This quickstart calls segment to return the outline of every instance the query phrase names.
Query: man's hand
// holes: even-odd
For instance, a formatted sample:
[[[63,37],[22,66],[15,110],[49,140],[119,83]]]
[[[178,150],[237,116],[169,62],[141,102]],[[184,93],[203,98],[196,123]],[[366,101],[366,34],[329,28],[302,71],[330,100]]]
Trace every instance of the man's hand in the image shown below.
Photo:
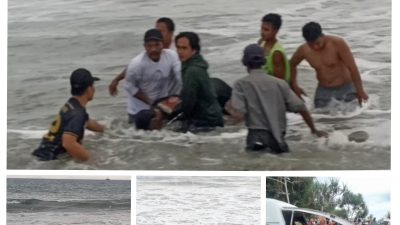
[[[117,89],[119,82],[119,81],[114,79],[110,84],[109,87],[109,92],[111,96],[116,96],[118,93],[118,89]]]
[[[364,90],[357,92],[357,97],[360,107],[362,107],[362,102],[364,102],[368,100],[369,99],[368,95],[364,92]]]
[[[318,130],[314,130],[312,133],[314,134],[318,137],[328,137],[328,133],[327,132]]]

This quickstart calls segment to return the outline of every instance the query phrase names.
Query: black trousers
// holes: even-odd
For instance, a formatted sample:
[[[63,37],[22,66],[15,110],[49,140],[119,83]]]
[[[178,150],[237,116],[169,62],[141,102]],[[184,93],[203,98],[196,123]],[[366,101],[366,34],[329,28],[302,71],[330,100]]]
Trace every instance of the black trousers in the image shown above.
[[[246,141],[246,145],[247,143],[246,149],[256,151],[266,151],[274,153],[280,153],[289,152],[289,148],[287,144],[284,140],[284,137],[285,133],[282,133],[282,143],[278,143],[270,131],[266,130],[256,129],[249,129]]]

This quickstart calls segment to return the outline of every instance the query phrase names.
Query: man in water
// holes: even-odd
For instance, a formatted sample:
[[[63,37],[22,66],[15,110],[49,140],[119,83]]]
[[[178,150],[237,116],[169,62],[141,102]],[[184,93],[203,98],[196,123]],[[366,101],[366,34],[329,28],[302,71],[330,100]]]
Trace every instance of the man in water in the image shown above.
[[[172,19],[165,17],[161,17],[156,21],[155,28],[159,30],[162,34],[163,38],[163,48],[166,49],[170,49],[176,51],[176,48],[173,40],[174,38],[175,25]],[[126,75],[126,67],[121,73],[116,76],[110,84],[109,87],[109,92],[111,96],[116,96],[118,92],[117,88],[120,81],[124,79]]]
[[[52,160],[57,159],[58,155],[66,152],[75,159],[81,161],[85,161],[89,159],[89,153],[85,147],[81,143],[84,136],[85,128],[97,132],[104,132],[104,126],[99,124],[94,120],[89,118],[89,116],[86,111],[86,104],[93,99],[95,91],[94,82],[99,80],[99,78],[93,77],[88,70],[82,68],[73,71],[70,77],[71,91],[72,96],[61,109],[52,124],[47,134],[43,138],[40,145],[32,154],[36,156],[41,160]]]
[[[264,49],[264,52],[266,60],[266,64],[264,68],[267,74],[272,75],[278,78],[285,80],[290,84],[290,65],[283,47],[277,38],[277,33],[278,33],[282,23],[281,17],[279,14],[271,13],[266,15],[262,18],[261,31],[261,39],[259,42],[260,46]]]
[[[211,84],[208,72],[208,63],[202,58],[201,51],[200,40],[197,34],[193,32],[183,32],[176,36],[175,41],[179,57],[182,62],[182,74],[183,84],[181,93],[183,118],[186,122],[187,125],[185,129],[193,132],[211,130],[217,127],[222,127],[224,122],[223,117],[222,110],[217,101],[215,90]]]
[[[309,22],[302,27],[303,36],[306,42],[299,47],[293,55],[290,61],[292,76],[292,88],[299,97],[302,92],[297,83],[297,65],[304,59],[315,69],[318,81],[318,85],[314,100],[314,104],[316,108],[326,107],[332,99],[347,102],[357,99],[361,107],[362,102],[368,100],[368,96],[364,91],[361,78],[353,56],[347,44],[342,38],[323,34],[320,24],[313,22]]]
[[[125,89],[128,95],[128,107],[129,123],[134,123],[135,114],[144,109],[149,109],[154,101],[160,98],[180,93],[182,85],[181,74],[181,63],[176,52],[169,49],[163,49],[163,37],[160,31],[156,29],[149,29],[144,36],[144,42],[145,52],[140,53],[139,55],[132,59],[126,70],[126,76]]]
[[[180,96],[176,95],[172,95],[155,101],[150,109],[141,111],[136,115],[135,119],[136,129],[153,130],[159,130],[166,126],[167,124],[179,119],[182,114],[182,100]],[[217,100],[222,110],[225,104],[231,97],[232,90],[230,86],[220,79],[218,78],[210,78],[211,84],[215,91],[217,95]],[[228,114],[225,110],[223,113]]]
[[[267,76],[262,67],[265,63],[264,51],[258,44],[250,44],[244,50],[244,54],[242,60],[243,65],[246,66],[249,75],[237,81],[234,85],[231,100],[227,103],[225,108],[231,115],[239,120],[245,120],[248,131],[246,148],[250,150],[265,150],[277,153],[289,152],[289,148],[285,141],[285,137],[287,122],[286,111],[299,112],[310,129],[312,133],[318,136],[326,136],[326,133],[317,130],[314,126],[312,119],[303,102],[290,88],[288,84],[284,80],[271,76]]]

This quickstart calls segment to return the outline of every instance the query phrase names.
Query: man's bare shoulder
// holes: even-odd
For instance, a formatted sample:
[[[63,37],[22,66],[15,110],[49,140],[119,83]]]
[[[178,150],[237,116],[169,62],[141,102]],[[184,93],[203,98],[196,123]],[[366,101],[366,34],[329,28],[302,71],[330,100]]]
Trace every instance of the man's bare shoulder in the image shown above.
[[[326,39],[336,45],[344,44],[345,42],[345,41],[342,37],[330,35],[326,35]]]

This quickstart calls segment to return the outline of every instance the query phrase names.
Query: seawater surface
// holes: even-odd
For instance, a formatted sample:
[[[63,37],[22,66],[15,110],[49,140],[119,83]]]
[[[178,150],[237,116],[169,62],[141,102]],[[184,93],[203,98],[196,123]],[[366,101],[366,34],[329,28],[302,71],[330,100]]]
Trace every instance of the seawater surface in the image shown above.
[[[55,224],[60,225],[74,224],[87,225],[99,224],[116,225],[129,225],[131,217],[130,215],[131,203],[131,188],[130,181],[122,180],[83,180],[61,179],[35,179],[9,178],[7,181],[7,225],[26,225],[30,224],[39,225]]]
[[[173,225],[189,225],[193,224],[206,225],[237,225],[241,224],[252,225],[260,224],[260,177],[152,177],[148,177],[137,177],[136,224],[141,225],[149,224],[160,225],[168,224]]]
[[[8,5],[8,72],[7,165],[9,169],[117,169],[172,170],[310,170],[343,169],[390,169],[391,65],[391,0],[376,1],[370,0],[360,1],[312,0],[299,3],[293,0],[273,1],[206,0],[202,1],[170,0],[135,1],[113,0],[100,2],[91,0],[84,1],[38,0],[29,1],[13,0]],[[143,51],[142,40],[144,32],[153,26],[158,17],[169,16],[176,22],[177,31],[195,31],[200,35],[203,55],[210,65],[209,71],[212,76],[221,78],[231,85],[238,79],[245,76],[246,72],[240,61],[244,46],[258,41],[261,17],[270,11],[282,14],[283,24],[278,36],[290,57],[298,46],[303,43],[301,27],[309,21],[321,22],[325,33],[344,37],[351,49],[358,65],[365,88],[370,98],[368,103],[352,112],[344,113],[333,110],[326,115],[312,109],[311,104],[317,82],[313,71],[305,61],[299,67],[299,82],[309,96],[307,103],[318,128],[327,131],[331,137],[318,139],[314,137],[298,115],[289,114],[287,138],[291,153],[280,155],[249,152],[244,151],[246,132],[244,125],[228,125],[224,128],[208,134],[181,134],[166,130],[158,132],[137,131],[127,125],[126,97],[121,84],[117,98],[108,95],[108,84],[134,56]],[[86,163],[78,163],[65,159],[49,162],[39,162],[30,154],[37,146],[59,109],[69,97],[69,74],[78,67],[86,67],[102,79],[96,87],[96,97],[88,106],[89,115],[105,124],[109,129],[103,136],[87,132],[84,143],[93,157]],[[362,143],[349,142],[346,135],[359,130],[369,133],[369,139]]]

